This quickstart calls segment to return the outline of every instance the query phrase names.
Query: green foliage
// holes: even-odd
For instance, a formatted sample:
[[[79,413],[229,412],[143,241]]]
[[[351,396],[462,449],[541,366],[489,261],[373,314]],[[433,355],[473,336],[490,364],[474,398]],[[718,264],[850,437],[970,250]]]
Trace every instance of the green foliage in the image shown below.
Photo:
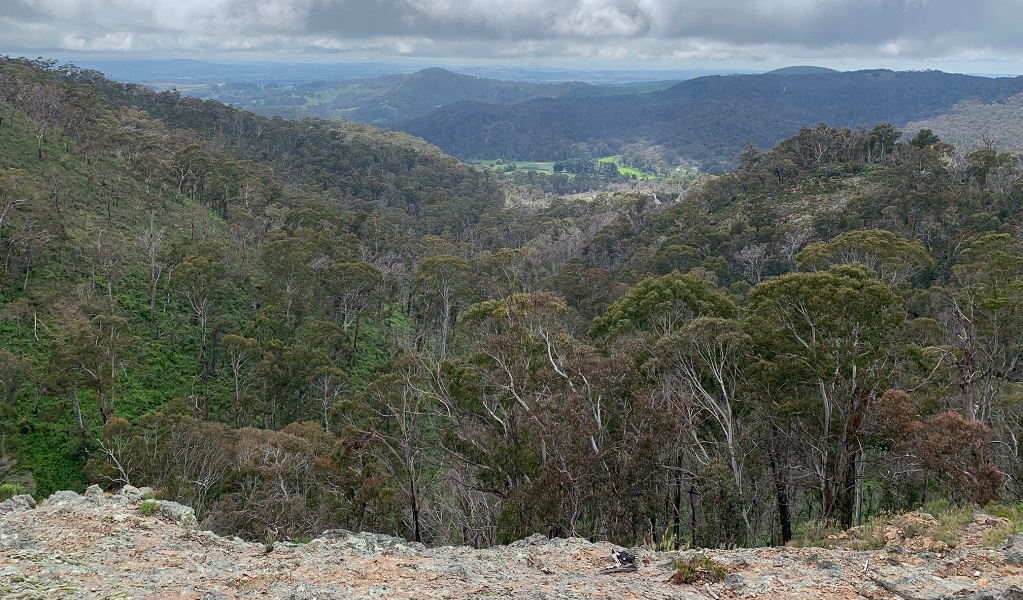
[[[267,529],[264,534],[263,538],[264,546],[264,553],[268,554],[273,551],[275,545],[278,538],[276,531],[269,529]]]
[[[701,316],[714,316],[733,319],[737,312],[735,305],[727,296],[696,276],[677,272],[661,277],[644,279],[622,298],[609,307],[605,315],[595,319],[590,334],[596,336],[611,336],[634,330],[652,332],[658,335],[669,333],[690,319]]]
[[[418,140],[356,124],[269,120],[225,106],[110,82],[76,68],[0,60],[0,480],[39,495],[87,486],[151,485],[161,497],[191,505],[204,527],[257,540],[306,538],[330,528],[373,530],[434,543],[494,544],[537,532],[664,545],[731,546],[818,537],[860,515],[906,510],[938,497],[958,506],[1020,496],[1018,462],[1010,451],[1023,423],[1018,358],[1023,331],[1023,253],[1011,234],[1023,225],[1017,160],[986,149],[958,158],[939,140],[910,146],[889,123],[866,129],[807,127],[769,152],[746,147],[736,172],[714,178],[648,182],[638,189],[588,198],[552,198],[459,163]],[[617,162],[599,158],[615,150],[582,145],[556,158],[579,156],[595,173],[536,175],[517,168],[510,180],[565,190],[619,164],[670,164],[645,149],[631,146]],[[877,532],[865,525],[847,543],[872,546]]]
[[[801,269],[827,267],[835,264],[860,263],[876,271],[879,277],[893,284],[898,284],[908,279],[925,268],[932,266],[934,262],[921,242],[901,239],[888,230],[869,230],[844,233],[827,242],[816,242],[807,246],[796,257]]]
[[[727,572],[724,566],[720,564],[710,557],[702,554],[686,558],[680,558],[675,563],[676,572],[668,580],[678,585],[685,584],[689,585],[702,582],[715,583],[723,581]]]
[[[813,520],[803,523],[795,533],[793,540],[794,545],[798,547],[818,547],[831,548],[840,547],[858,551],[877,550],[886,547],[885,527],[891,516],[886,514],[878,514],[869,518],[860,526],[844,531],[833,524],[819,520]]]
[[[975,506],[970,504],[958,506],[954,506],[947,499],[940,499],[929,502],[923,507],[922,511],[935,517],[938,521],[935,526],[917,531],[907,531],[907,535],[926,536],[945,543],[951,548],[955,548],[961,536],[962,527],[972,522],[977,511]]]
[[[984,512],[993,516],[1006,519],[1007,523],[984,532],[982,540],[985,546],[992,547],[1000,544],[1013,535],[1023,532],[1023,504],[994,502],[984,507]]]
[[[155,514],[159,511],[160,507],[159,501],[152,499],[146,499],[139,505],[138,510],[139,514],[143,516],[151,516]]]
[[[25,492],[24,488],[19,484],[5,483],[0,485],[0,502],[10,499],[14,496],[24,494]]]

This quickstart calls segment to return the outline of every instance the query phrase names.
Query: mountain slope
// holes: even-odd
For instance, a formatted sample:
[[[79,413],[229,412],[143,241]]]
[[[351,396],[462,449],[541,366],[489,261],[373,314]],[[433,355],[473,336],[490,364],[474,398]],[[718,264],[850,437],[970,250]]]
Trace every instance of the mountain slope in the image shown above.
[[[457,103],[400,124],[398,128],[428,140],[462,159],[499,157],[521,160],[556,160],[587,153],[596,156],[618,153],[628,145],[657,146],[674,161],[696,160],[706,168],[731,164],[747,140],[762,148],[770,148],[802,127],[824,122],[834,127],[852,127],[886,121],[899,126],[943,113],[956,103],[966,100],[995,102],[1023,92],[1023,77],[995,79],[937,72],[900,72],[875,70],[843,73],[713,76],[686,81],[665,90],[642,95],[611,98],[538,100],[510,106],[479,103]]]
[[[186,397],[208,417],[254,425],[252,396],[245,405],[225,403],[231,385],[219,344],[225,335],[242,333],[261,310],[267,329],[246,335],[282,342],[277,354],[315,347],[310,364],[336,363],[351,384],[376,365],[374,326],[352,327],[376,300],[348,313],[340,327],[301,329],[318,305],[307,286],[331,267],[365,274],[371,285],[405,287],[417,260],[414,243],[421,235],[461,235],[463,228],[475,228],[484,212],[503,206],[504,196],[495,178],[446,156],[420,139],[355,123],[275,121],[219,104],[112,82],[93,72],[47,62],[4,60],[0,62],[0,243],[4,259],[0,276],[0,376],[4,392],[0,410],[0,478],[44,494],[59,488],[85,485],[85,464],[104,425],[114,416],[132,419]],[[290,265],[288,245],[304,247],[305,262]],[[97,354],[97,334],[109,336],[105,355]],[[113,372],[108,377],[97,370],[97,360]],[[274,268],[291,278],[281,285]],[[357,358],[347,348],[364,350]]]
[[[943,139],[964,150],[983,147],[991,143],[1001,151],[1017,151],[1023,148],[1023,94],[1005,99],[988,102],[969,100],[956,104],[946,112],[907,124],[908,130],[930,129]]]
[[[536,98],[586,95],[591,88],[596,93],[614,93],[616,86],[594,86],[579,82],[553,83],[536,83],[490,79],[457,73],[439,68],[429,68],[412,73],[339,81],[323,81],[289,84],[226,83],[191,86],[188,92],[192,96],[214,99],[269,116],[296,118],[316,117],[346,119],[369,123],[380,123],[406,119],[422,115],[450,103],[468,100],[499,104],[512,104]],[[622,93],[636,93],[631,87]],[[639,90],[649,91],[649,85]]]

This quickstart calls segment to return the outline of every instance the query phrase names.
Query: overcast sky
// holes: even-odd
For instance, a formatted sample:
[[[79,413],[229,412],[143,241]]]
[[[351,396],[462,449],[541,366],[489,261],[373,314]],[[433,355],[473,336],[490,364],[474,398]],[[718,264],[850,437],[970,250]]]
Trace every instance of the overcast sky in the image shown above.
[[[1023,0],[0,0],[0,54],[62,57],[244,59],[339,62],[358,61],[492,62],[538,65],[604,64],[609,68],[712,68],[765,69],[794,64],[815,64],[842,69],[881,67],[901,69],[932,68],[957,72],[1023,74]]]

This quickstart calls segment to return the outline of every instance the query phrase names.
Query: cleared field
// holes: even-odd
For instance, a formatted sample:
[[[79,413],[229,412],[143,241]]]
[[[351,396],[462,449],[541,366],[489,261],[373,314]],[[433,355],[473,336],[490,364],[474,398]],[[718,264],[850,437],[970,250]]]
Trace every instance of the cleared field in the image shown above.
[[[611,156],[598,159],[598,162],[611,163],[615,164],[623,175],[632,177],[633,175],[636,179],[647,180],[657,179],[657,176],[653,174],[644,172],[640,170],[622,165],[620,156]]]
[[[515,161],[507,161],[503,159],[490,159],[486,160],[473,161],[474,163],[492,168],[502,169],[514,165],[516,170],[529,170],[546,172],[550,173],[554,172],[553,168],[554,162],[524,161],[525,162]]]
[[[517,161],[500,159],[473,160],[473,164],[490,167],[496,170],[513,171],[517,170],[524,171],[536,171],[548,173],[553,173],[555,162],[529,161]],[[615,164],[623,175],[641,180],[651,180],[658,179],[657,175],[622,165],[620,156],[610,156],[597,159],[597,162]]]

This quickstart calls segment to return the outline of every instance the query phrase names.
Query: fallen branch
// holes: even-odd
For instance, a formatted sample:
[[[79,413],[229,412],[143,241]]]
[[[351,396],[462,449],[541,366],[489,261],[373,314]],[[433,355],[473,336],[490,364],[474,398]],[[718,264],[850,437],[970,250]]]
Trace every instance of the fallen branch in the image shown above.
[[[874,584],[895,595],[906,600],[922,600],[922,599],[897,589],[891,584],[871,575],[866,575]]]
[[[615,566],[606,568],[598,572],[598,574],[611,574],[616,573],[635,572],[639,569],[634,565],[625,565],[623,566]]]

